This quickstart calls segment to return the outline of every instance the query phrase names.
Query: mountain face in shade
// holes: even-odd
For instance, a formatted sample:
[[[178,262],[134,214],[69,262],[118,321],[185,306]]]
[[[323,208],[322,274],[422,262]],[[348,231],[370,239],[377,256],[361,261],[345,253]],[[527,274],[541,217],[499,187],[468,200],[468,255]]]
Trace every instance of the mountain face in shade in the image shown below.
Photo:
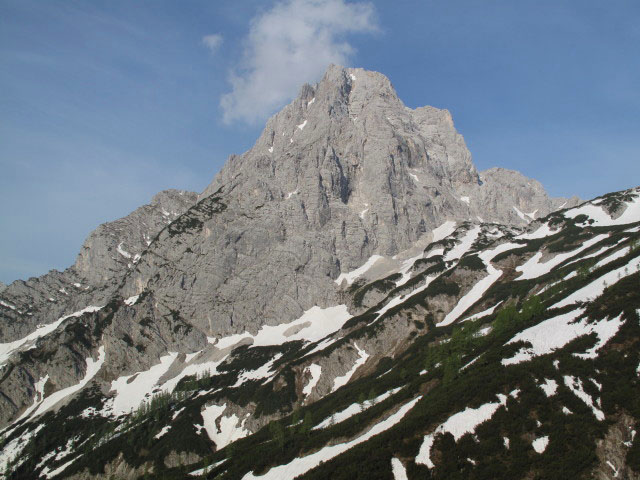
[[[124,218],[101,226],[89,236],[72,268],[0,287],[0,428],[0,465],[11,478],[104,478],[185,477],[189,472],[214,478],[373,478],[377,476],[450,478],[454,471],[464,478],[543,478],[557,467],[571,478],[583,476],[635,478],[633,427],[640,415],[632,399],[638,392],[638,259],[639,189],[613,193],[588,202],[549,198],[539,183],[501,167],[478,172],[449,112],[431,107],[407,109],[398,98],[388,79],[379,73],[331,66],[318,84],[303,86],[297,99],[269,120],[252,150],[230,159],[202,194],[169,190]]]

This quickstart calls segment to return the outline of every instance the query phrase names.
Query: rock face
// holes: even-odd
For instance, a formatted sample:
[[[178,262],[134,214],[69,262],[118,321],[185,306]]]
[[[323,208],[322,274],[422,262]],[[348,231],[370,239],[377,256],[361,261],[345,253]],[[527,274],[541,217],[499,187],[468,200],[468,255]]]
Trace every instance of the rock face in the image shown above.
[[[159,193],[151,202],[124,218],[101,226],[88,237],[74,265],[64,272],[53,271],[42,277],[15,282],[0,291],[0,341],[5,344],[25,337],[41,325],[51,324],[60,318],[88,307],[112,306],[84,321],[101,335],[66,331],[40,340],[39,350],[46,351],[58,390],[80,382],[86,371],[86,358],[96,358],[99,346],[107,346],[108,358],[102,372],[105,381],[152,366],[168,351],[193,352],[206,346],[208,337],[219,337],[292,321],[314,306],[336,306],[344,293],[334,280],[342,273],[358,268],[374,254],[390,257],[422,241],[430,241],[433,229],[448,221],[495,222],[521,226],[560,207],[574,205],[578,200],[550,199],[538,183],[512,171],[499,169],[477,172],[463,138],[455,129],[449,112],[428,106],[413,110],[403,105],[387,78],[376,72],[331,66],[318,84],[303,86],[297,99],[269,120],[252,150],[231,158],[202,194],[171,190]],[[35,382],[46,373],[35,357],[3,376],[3,388],[12,388],[3,398],[2,423],[17,416],[33,403]],[[122,301],[142,294],[141,300],[120,308]],[[84,340],[81,349],[72,347],[79,337]],[[56,348],[61,342],[70,344],[69,350]]]
[[[166,229],[150,247],[128,279],[125,291],[129,296],[150,288],[171,307],[187,313],[193,324],[211,336],[257,329],[261,324],[276,324],[296,318],[314,305],[325,306],[336,302],[334,280],[340,273],[359,267],[373,254],[392,255],[403,250],[447,220],[491,221],[510,224],[526,224],[532,219],[516,212],[528,212],[531,217],[545,215],[567,201],[548,198],[540,184],[515,172],[499,169],[477,172],[461,135],[455,130],[449,111],[428,107],[411,110],[402,104],[388,79],[379,73],[331,66],[317,86],[304,85],[297,99],[271,118],[253,148],[241,156],[233,156],[200,196],[201,203],[191,212],[199,218],[197,226],[172,233]],[[204,210],[214,208],[211,216]]]
[[[114,278],[122,278],[127,271],[137,262],[143,252],[151,243],[154,238],[165,226],[173,221],[195,203],[196,195],[191,192],[176,190],[165,190],[154,196],[150,204],[141,207],[122,219],[101,225],[93,232],[89,236],[82,247],[74,265],[75,272],[92,285],[100,285],[108,283]]]
[[[50,324],[61,316],[80,310],[89,305],[105,305],[116,291],[125,276],[158,233],[197,201],[195,193],[176,190],[166,190],[155,195],[150,204],[142,206],[124,218],[101,225],[87,238],[73,266],[63,272],[52,271],[41,277],[17,281],[0,289],[3,301],[8,305],[0,309],[0,342],[8,342],[24,336],[33,330],[37,324]]]

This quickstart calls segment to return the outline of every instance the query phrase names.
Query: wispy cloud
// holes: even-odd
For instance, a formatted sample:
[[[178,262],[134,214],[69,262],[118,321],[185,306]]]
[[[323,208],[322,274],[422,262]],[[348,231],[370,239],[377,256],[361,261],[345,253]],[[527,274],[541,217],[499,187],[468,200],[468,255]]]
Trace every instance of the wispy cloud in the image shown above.
[[[262,120],[294,95],[302,83],[317,80],[330,63],[347,64],[355,52],[354,48],[346,39],[347,34],[376,32],[378,27],[374,6],[368,2],[348,3],[344,0],[285,0],[277,3],[269,10],[261,13],[252,19],[242,61],[230,74],[232,91],[222,96],[221,103],[226,124],[239,120],[252,123]]]
[[[211,53],[215,53],[223,43],[223,38],[221,34],[210,34],[212,35],[207,35],[202,38],[202,42],[204,46],[205,46],[209,49]]]

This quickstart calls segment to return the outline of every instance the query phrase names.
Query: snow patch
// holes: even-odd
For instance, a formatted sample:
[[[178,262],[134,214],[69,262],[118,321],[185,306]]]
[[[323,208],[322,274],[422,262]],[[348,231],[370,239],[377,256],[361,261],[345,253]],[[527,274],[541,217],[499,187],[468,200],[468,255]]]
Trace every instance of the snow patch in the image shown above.
[[[630,247],[625,247],[602,259],[597,262],[594,266],[595,269],[602,267],[613,261],[623,257],[630,253]]]
[[[548,446],[549,440],[548,436],[545,436],[537,438],[532,442],[532,446],[535,451],[540,454],[544,452]]]
[[[631,202],[625,202],[626,207],[622,215],[616,219],[613,219],[602,207],[589,203],[576,208],[567,210],[563,215],[567,218],[574,218],[580,215],[587,215],[590,219],[594,220],[593,226],[605,226],[622,225],[630,223],[634,223],[640,221],[640,197],[636,196]]]
[[[332,392],[337,390],[348,383],[348,382],[358,368],[366,362],[369,356],[364,350],[359,348],[354,341],[354,345],[357,351],[359,356],[355,363],[349,371],[342,376],[335,378],[333,387]]]
[[[482,230],[480,226],[475,226],[470,230],[469,230],[456,246],[449,251],[444,258],[446,261],[455,260],[459,259],[463,255],[469,250]]]
[[[29,457],[25,456],[20,457],[20,454],[29,443],[31,439],[36,436],[39,431],[46,425],[40,423],[34,430],[25,432],[4,445],[2,450],[0,452],[0,472],[5,472],[9,464],[15,461],[12,466],[16,468],[22,464]]]
[[[408,259],[403,262],[398,273],[399,273],[403,276],[396,282],[396,287],[403,285],[411,278],[410,270],[415,262],[420,259],[423,258],[424,254],[422,251],[421,253],[414,257]]]
[[[460,196],[460,201],[466,203],[468,205],[470,205],[470,198],[467,196],[462,196],[461,198]]]
[[[443,239],[452,234],[455,230],[456,222],[452,221],[446,221],[441,225],[431,231],[432,236],[431,243],[437,242]]]
[[[128,298],[124,301],[125,304],[129,306],[133,306],[137,301],[140,295],[136,295]]]
[[[214,345],[221,350],[233,346],[245,339],[251,339],[254,346],[266,346],[281,345],[286,342],[300,340],[313,343],[318,341],[340,329],[351,317],[345,304],[332,307],[322,308],[315,306],[304,312],[302,316],[293,322],[272,326],[264,325],[255,336],[247,332],[222,338]],[[297,330],[297,333],[290,334],[290,330]],[[300,327],[299,329],[293,327]]]
[[[524,221],[527,223],[529,223],[531,222],[531,218],[528,218],[525,213],[521,212],[516,206],[513,206],[513,208],[518,216],[519,217]]]
[[[13,305],[8,303],[1,300],[0,301],[0,305],[1,305],[12,310],[16,311],[16,307]],[[53,301],[51,298],[49,299],[52,301]]]
[[[93,378],[98,372],[104,363],[106,355],[104,346],[100,346],[98,353],[98,359],[94,361],[90,356],[86,360],[86,368],[85,375],[81,381],[77,384],[57,391],[46,397],[41,401],[33,414],[34,417],[45,412],[67,397],[84,388]]]
[[[307,120],[303,120],[305,121],[301,124],[297,125],[297,128],[301,130],[302,131],[306,125],[307,124]]]
[[[485,310],[468,317],[463,320],[464,321],[474,321],[481,318],[491,315],[495,310],[497,307],[503,303],[503,301],[499,302],[493,306]]]
[[[206,362],[187,365],[178,375],[166,381],[161,386],[157,387],[164,392],[171,393],[182,379],[188,376],[195,376],[207,374],[213,376],[218,374],[217,367],[221,365],[227,359],[228,355],[225,355],[221,360]],[[186,362],[189,362],[189,354],[187,356]],[[197,355],[198,353],[190,355]]]
[[[599,337],[596,345],[585,352],[574,355],[584,358],[596,358],[598,350],[608,342],[617,332],[623,322],[620,316],[610,320],[606,319],[590,324],[585,318],[577,322],[574,320],[584,313],[584,309],[577,309],[570,312],[551,318],[524,330],[513,337],[506,344],[522,341],[531,343],[532,347],[522,347],[513,357],[500,361],[504,366],[531,360],[535,357],[551,353],[556,350],[563,347],[576,338],[594,333]]]
[[[39,326],[35,331],[23,338],[15,341],[2,344],[0,344],[0,366],[4,364],[12,354],[21,349],[28,350],[34,348],[38,339],[54,331],[66,320],[73,317],[78,317],[86,313],[90,313],[98,311],[104,307],[89,306],[81,310],[65,316],[61,317],[56,321],[50,324]]]
[[[312,393],[313,388],[316,386],[320,378],[322,371],[321,366],[315,363],[306,367],[305,371],[310,373],[311,377],[309,381],[302,391],[305,397],[305,398]]]
[[[531,233],[527,233],[516,236],[515,239],[521,239],[528,240],[544,238],[558,233],[559,229],[552,230],[550,226],[546,223],[541,226],[535,231]]]
[[[556,394],[557,389],[558,385],[556,381],[552,379],[545,379],[545,382],[539,386],[544,392],[547,397],[550,397]]]
[[[246,371],[242,371],[232,388],[238,387],[247,381],[253,380],[268,379],[272,378],[274,376],[274,372],[271,370],[276,361],[282,357],[282,353],[277,353],[271,360],[260,367],[254,370]]]
[[[605,416],[601,409],[596,407],[592,398],[589,394],[584,391],[583,386],[581,379],[571,376],[563,376],[565,385],[581,400],[588,406],[590,407],[595,417],[600,421],[605,420]]]
[[[609,236],[608,234],[600,234],[583,243],[579,248],[570,252],[562,253],[558,254],[544,263],[539,263],[543,252],[538,252],[523,265],[516,267],[516,271],[523,272],[516,280],[523,280],[536,278],[549,272],[556,266],[568,259],[573,257]]]
[[[124,257],[131,260],[132,256],[129,252],[126,251],[122,248],[123,242],[122,242],[118,244],[117,248],[117,252]]]
[[[144,402],[150,400],[153,389],[161,378],[168,370],[178,356],[178,352],[169,352],[168,354],[160,358],[160,363],[153,366],[148,370],[136,373],[132,375],[122,376],[117,379],[112,381],[110,391],[116,391],[115,396],[111,399],[107,401],[103,410],[106,415],[111,414],[118,416],[130,413],[137,408]]]
[[[371,325],[376,322],[388,311],[394,307],[402,303],[414,295],[420,292],[425,290],[429,286],[431,282],[437,278],[439,274],[438,275],[428,276],[424,284],[405,295],[403,294],[397,296],[390,300],[383,308],[376,312],[378,314],[376,318],[367,325]]]
[[[426,465],[429,469],[435,466],[430,457],[431,449],[437,434],[451,433],[456,441],[468,433],[474,433],[477,426],[492,418],[495,412],[502,406],[506,405],[506,396],[502,395],[498,395],[499,401],[484,404],[477,408],[468,408],[455,414],[447,419],[444,423],[437,427],[433,433],[424,436],[423,442],[415,459],[415,463]]]
[[[218,451],[231,443],[252,433],[244,428],[246,418],[240,422],[239,418],[234,413],[230,416],[221,416],[226,408],[226,403],[221,406],[213,405],[204,408],[201,412],[203,419],[204,427],[209,437],[215,444]],[[219,419],[219,428],[215,422]]]
[[[385,400],[399,391],[403,387],[399,387],[386,392],[378,396],[371,400],[368,400],[362,403],[353,403],[346,408],[328,417],[318,424],[311,430],[323,429],[342,422],[355,415],[362,412],[371,407]]]
[[[408,480],[407,472],[404,466],[398,458],[394,457],[391,459],[392,471],[395,480]]]
[[[580,301],[584,302],[597,297],[603,293],[607,285],[611,285],[615,283],[620,279],[632,274],[640,267],[640,256],[630,260],[627,265],[611,271],[603,275],[584,287],[576,291],[564,299],[552,306],[551,308],[559,308]]]
[[[614,478],[617,478],[619,473],[619,469],[615,468],[615,467],[611,461],[607,460],[606,462],[608,466],[612,469]]]
[[[72,464],[79,457],[77,457],[73,459],[60,466],[53,470],[49,471],[48,467],[45,467],[41,473],[40,476],[44,475],[47,479],[49,479],[56,476],[62,472]]]
[[[461,298],[451,312],[447,314],[443,321],[438,324],[438,326],[444,326],[449,325],[454,322],[466,311],[481,298],[486,292],[502,275],[502,270],[498,270],[491,264],[491,260],[498,254],[511,249],[517,248],[520,244],[510,243],[504,243],[493,249],[483,252],[478,255],[485,265],[488,273],[488,275],[476,283],[468,293]]]
[[[362,275],[372,267],[376,262],[384,257],[374,254],[360,267],[350,272],[346,273],[342,273],[335,279],[335,283],[340,285],[344,279],[350,286],[356,279]]]
[[[164,426],[159,433],[154,436],[155,439],[158,439],[165,435],[171,428],[170,424],[166,426]]]
[[[188,474],[191,476],[201,476],[207,473],[211,470],[218,467],[219,466],[227,460],[228,459],[224,459],[212,465],[193,471]]]

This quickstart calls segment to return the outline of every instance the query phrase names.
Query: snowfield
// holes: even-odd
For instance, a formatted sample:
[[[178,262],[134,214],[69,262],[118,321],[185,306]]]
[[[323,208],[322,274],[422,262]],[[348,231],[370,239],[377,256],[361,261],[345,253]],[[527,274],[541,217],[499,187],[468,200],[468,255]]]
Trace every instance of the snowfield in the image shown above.
[[[144,401],[149,400],[153,389],[157,384],[160,379],[168,370],[178,356],[178,352],[169,352],[168,354],[160,358],[160,363],[153,366],[148,370],[121,377],[111,382],[111,391],[115,391],[114,397],[107,401],[103,410],[103,414],[119,416],[130,413],[139,407]]]
[[[622,278],[635,273],[640,266],[640,256],[632,259],[624,266],[609,272],[603,275],[584,287],[583,287],[549,308],[560,308],[580,301],[581,302],[594,299],[602,294],[607,285],[612,285]]]
[[[587,215],[590,219],[594,220],[593,226],[607,226],[622,225],[630,223],[634,223],[640,221],[640,196],[636,196],[631,202],[625,202],[626,208],[620,217],[614,219],[601,207],[592,202],[564,212],[565,218],[574,218],[580,215]]]
[[[585,319],[574,321],[584,313],[584,309],[577,309],[570,312],[546,320],[519,333],[505,344],[509,344],[521,341],[528,342],[533,346],[521,348],[512,358],[502,360],[501,363],[506,366],[527,361],[539,356],[551,353],[556,350],[563,347],[578,337],[595,333],[598,338],[596,345],[585,352],[577,355],[586,358],[596,358],[598,350],[608,342],[617,332],[623,322],[619,317],[612,319],[605,319],[591,324]]]
[[[536,278],[550,272],[553,268],[566,260],[571,258],[577,255],[581,252],[589,248],[593,245],[601,241],[609,236],[608,234],[601,234],[583,243],[582,246],[577,249],[570,252],[558,254],[545,262],[541,263],[540,260],[543,255],[543,252],[538,252],[524,264],[521,266],[516,267],[516,271],[523,272],[516,280],[523,280]]]
[[[415,459],[415,463],[426,465],[429,469],[435,466],[430,458],[431,451],[436,435],[447,433],[451,433],[456,441],[466,434],[475,432],[475,428],[482,423],[492,418],[494,414],[501,406],[505,406],[507,398],[505,395],[498,395],[499,402],[492,402],[482,405],[477,408],[467,408],[460,412],[455,414],[435,429],[433,433],[424,436],[423,442]]]
[[[315,306],[304,312],[302,316],[293,322],[280,324],[275,326],[263,325],[256,335],[252,335],[248,332],[221,338],[213,344],[220,350],[236,346],[240,341],[247,340],[254,346],[268,346],[281,345],[287,342],[301,340],[312,343],[316,342],[339,330],[352,316],[348,311],[346,305],[339,305],[325,309]]]
[[[205,407],[200,414],[202,414],[204,427],[209,437],[215,444],[218,449],[222,449],[227,445],[252,433],[244,428],[246,419],[240,420],[235,413],[229,416],[221,416],[226,408],[226,403],[221,406],[213,405]]]
[[[20,350],[26,350],[34,348],[38,339],[45,336],[54,331],[66,320],[73,317],[78,317],[86,313],[92,313],[100,310],[104,307],[92,306],[88,306],[81,310],[59,318],[58,320],[50,324],[39,326],[35,331],[23,338],[15,341],[2,344],[0,344],[0,367],[11,357],[11,355]]]

